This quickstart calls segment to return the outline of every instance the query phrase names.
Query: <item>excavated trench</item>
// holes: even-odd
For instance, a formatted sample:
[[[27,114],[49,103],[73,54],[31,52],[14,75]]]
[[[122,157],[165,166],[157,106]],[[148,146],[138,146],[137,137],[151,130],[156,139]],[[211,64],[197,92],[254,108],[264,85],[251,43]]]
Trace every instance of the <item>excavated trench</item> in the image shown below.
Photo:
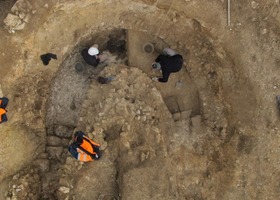
[[[261,123],[277,132],[274,108],[262,101],[269,99],[263,89],[264,85],[253,79],[257,77],[265,83],[267,79],[259,73],[257,54],[261,49],[261,45],[248,40],[252,36],[240,30],[240,25],[234,26],[235,35],[226,32],[218,24],[225,22],[211,12],[201,12],[199,18],[196,12],[187,6],[191,5],[203,11],[205,7],[180,0],[168,15],[163,27],[159,30],[164,14],[169,10],[170,1],[139,1],[127,3],[115,2],[114,7],[108,2],[101,3],[88,1],[82,6],[73,1],[68,4],[50,2],[45,8],[53,11],[43,14],[38,23],[44,22],[42,26],[31,25],[26,28],[34,28],[36,33],[24,44],[25,70],[16,69],[18,73],[27,72],[8,95],[16,100],[10,102],[19,113],[28,113],[26,120],[36,119],[29,123],[19,121],[17,114],[10,115],[15,125],[23,124],[26,130],[45,142],[37,148],[31,163],[26,164],[11,178],[6,179],[10,187],[5,192],[6,199],[141,199],[255,199],[266,194],[278,196],[277,188],[266,186],[266,193],[260,193],[259,185],[267,183],[266,173],[277,163],[266,154],[262,154],[263,140],[271,137],[262,135],[266,130]],[[159,75],[149,69],[158,52],[146,54],[143,50],[143,44],[156,41],[155,50],[169,46],[184,56],[184,67],[179,73],[173,74],[167,84],[152,82],[151,77]],[[75,130],[81,130],[100,143],[103,149],[103,157],[98,161],[84,164],[72,159],[66,149]],[[89,46],[97,42],[101,50],[109,50],[112,58],[107,66],[101,66],[94,69],[85,64],[80,54],[81,49]],[[35,67],[38,62],[33,56],[50,49],[59,54],[58,62],[42,69]],[[239,43],[231,42],[241,32],[240,43],[248,42],[248,48],[259,48],[247,57],[241,56]],[[100,75],[105,76],[115,75],[116,79],[107,85],[98,84],[95,78]],[[219,3],[213,3],[217,12],[223,13]],[[256,27],[252,26],[247,29],[253,33]],[[247,63],[252,64],[252,71],[247,68]],[[36,112],[27,111],[31,107],[36,108]],[[33,80],[41,80],[36,87]],[[259,154],[264,157],[264,161],[260,161]],[[254,173],[263,175],[255,178]],[[267,162],[274,162],[267,168]],[[272,39],[279,37],[271,34]],[[53,38],[59,35],[62,39]],[[38,8],[33,1],[32,6]],[[30,100],[22,101],[30,96]],[[96,132],[90,133],[94,127]],[[40,42],[46,44],[43,48]],[[29,72],[35,72],[30,77]],[[94,7],[96,13],[91,12]],[[17,37],[13,42],[19,41]],[[189,12],[184,11],[184,6]],[[264,111],[269,110],[270,114]]]
[[[42,186],[39,199],[55,199],[60,196],[58,191],[61,177],[57,172],[64,167],[67,157],[67,147],[72,137],[73,132],[79,130],[76,127],[79,122],[81,110],[87,96],[88,90],[93,81],[95,81],[106,65],[126,64],[131,58],[127,57],[128,54],[126,49],[131,46],[125,42],[132,40],[136,37],[139,39],[143,33],[139,32],[135,33],[131,31],[129,39],[126,30],[112,30],[99,33],[84,39],[75,47],[73,52],[68,55],[61,65],[51,83],[49,97],[47,101],[46,122],[46,129],[47,137],[46,150],[48,161],[43,161],[48,164],[48,173],[41,173]],[[176,93],[172,94],[167,92],[164,101],[170,113],[172,114],[175,121],[180,120],[180,115],[178,119],[178,114],[182,114],[181,119],[185,120],[196,115],[200,116],[200,104],[198,104],[198,95],[196,85],[192,83],[191,99],[184,103],[180,98],[183,98]],[[107,50],[110,52],[109,63],[94,68],[86,64],[82,58],[80,53],[82,49],[95,43],[98,40],[100,51]],[[118,142],[122,129],[122,125],[114,124],[104,131],[104,139],[115,153],[119,152]],[[116,171],[116,180],[122,179],[123,173],[127,168],[133,168],[114,159]],[[163,40],[157,39],[155,56],[163,50],[163,48],[169,46]],[[121,191],[117,183],[113,196],[116,198],[121,195]],[[134,148],[145,142],[137,139],[131,147]],[[137,52],[137,55],[145,59],[146,52]],[[133,65],[138,65],[132,61],[129,62]],[[135,163],[129,163],[132,165],[140,165]],[[102,102],[102,98],[97,96],[100,100]],[[180,79],[178,81],[182,82],[184,80]],[[176,89],[179,86],[175,85]],[[96,116],[98,113],[94,113]]]
[[[67,150],[67,146],[70,141],[74,130],[82,130],[86,132],[95,127],[90,119],[85,119],[85,122],[81,122],[82,109],[89,103],[85,103],[91,100],[88,96],[90,86],[105,67],[93,68],[87,65],[83,60],[80,54],[81,49],[89,46],[97,41],[101,50],[109,49],[114,59],[108,65],[124,64],[128,63],[133,66],[137,66],[149,76],[150,66],[142,65],[133,59],[136,54],[141,60],[148,56],[141,48],[141,45],[154,36],[145,33],[129,30],[127,36],[127,31],[123,30],[113,30],[99,33],[98,33],[82,40],[64,60],[51,81],[49,94],[46,106],[46,117],[45,121],[46,129],[46,152],[39,156],[35,163],[41,163],[30,170],[35,170],[35,174],[39,172],[40,182],[38,187],[39,193],[34,193],[33,188],[29,189],[29,198],[50,199],[62,199],[66,197],[62,188],[66,185],[71,185],[75,184],[71,178],[76,172],[72,168],[65,172],[65,168],[69,163],[69,155]],[[221,116],[225,109],[220,110],[219,118],[212,119],[211,114],[216,106],[223,106],[222,102],[216,99],[215,94],[217,94],[216,87],[217,74],[216,69],[211,67],[219,67],[220,63],[215,56],[216,54],[209,41],[208,36],[204,36],[197,21],[193,21],[194,25],[199,28],[189,35],[190,38],[195,38],[196,45],[187,44],[198,49],[205,48],[204,55],[200,55],[199,60],[194,62],[212,62],[202,65],[208,68],[205,74],[200,75],[190,69],[185,71],[169,83],[172,86],[158,85],[158,89],[161,93],[163,100],[175,123],[173,126],[182,126],[186,133],[201,134],[206,130],[204,126],[209,126],[212,130],[212,134],[222,134],[223,128],[226,124],[226,120]],[[105,194],[106,198],[110,197],[117,199],[127,195],[123,194],[124,180],[125,174],[132,170],[146,166],[134,158],[129,161],[129,156],[123,148],[119,147],[120,143],[123,124],[115,123],[108,125],[104,132],[103,139],[108,145],[110,154],[117,155],[118,159],[110,157],[108,158],[114,164],[115,174],[115,180],[111,180],[114,184],[113,190],[109,194]],[[211,168],[204,169],[201,175],[208,177],[217,170],[219,171],[228,167],[221,163],[216,151],[211,157],[214,155],[217,163]],[[168,136],[173,146],[177,148],[186,141],[184,133],[180,133],[179,136]],[[147,143],[146,139],[140,137],[132,142],[131,149],[137,149]],[[205,144],[200,144],[196,141],[193,145],[196,150],[205,156],[201,148],[205,148]],[[177,51],[182,53],[187,63],[190,58],[188,54],[189,50],[177,48]],[[166,43],[158,38],[157,45],[162,49]],[[95,95],[95,101],[103,101],[102,96]],[[206,96],[203,103],[199,97],[199,93]],[[185,193],[179,189],[178,199]],[[130,48],[137,48],[138,43],[138,51],[130,51]],[[217,137],[233,137],[226,134]],[[98,115],[97,111],[93,109],[93,115]],[[196,85],[196,80],[199,80],[199,84],[203,83],[203,85]],[[74,191],[72,195],[80,196]],[[204,106],[210,101],[209,107]],[[207,122],[203,125],[202,118]],[[152,63],[152,59],[148,58],[149,62]],[[79,63],[82,67],[76,68]],[[154,57],[159,53],[154,52]],[[197,140],[196,135],[192,140]],[[101,193],[98,198],[103,198]],[[102,85],[96,86],[102,89]],[[173,150],[168,150],[173,153],[176,154]],[[160,153],[156,153],[160,159]],[[141,156],[135,153],[135,157]],[[12,192],[8,196],[13,196]],[[231,160],[236,159],[232,156]],[[194,76],[197,79],[193,81]],[[126,99],[131,102],[130,98]],[[182,132],[179,128],[177,131]],[[128,44],[124,43],[128,40]],[[184,64],[188,67],[188,63]],[[211,123],[215,120],[215,124]],[[140,132],[136,134],[144,134]],[[26,174],[31,174],[30,171]],[[209,85],[204,82],[207,81]],[[160,149],[164,147],[157,147]],[[125,155],[119,155],[121,153]]]

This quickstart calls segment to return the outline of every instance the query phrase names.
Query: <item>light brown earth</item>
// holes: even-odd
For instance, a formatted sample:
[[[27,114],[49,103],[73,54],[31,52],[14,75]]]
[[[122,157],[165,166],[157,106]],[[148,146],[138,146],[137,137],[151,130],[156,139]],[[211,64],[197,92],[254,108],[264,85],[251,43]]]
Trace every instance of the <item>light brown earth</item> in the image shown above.
[[[0,200],[47,199],[89,200],[122,199],[126,200],[149,199],[222,199],[255,199],[279,200],[280,192],[280,134],[279,113],[275,98],[280,92],[279,68],[280,62],[279,30],[280,17],[278,0],[231,1],[231,24],[227,25],[227,0],[106,0],[69,0],[20,0],[12,7],[14,1],[1,0],[0,5],[0,65],[0,94],[9,98],[8,113],[9,121],[0,125]],[[168,84],[151,81],[151,77],[161,75],[151,70],[151,64],[158,55],[156,51],[150,54],[143,52],[143,45],[147,42],[154,42],[157,51],[169,45],[184,57],[184,68],[179,72],[171,75]],[[100,160],[83,164],[73,159],[66,149],[75,130],[82,130],[102,146],[103,155]],[[95,70],[85,64],[79,53],[82,48],[98,42],[101,50],[110,50],[110,61],[106,67],[100,66]],[[55,53],[59,58],[44,67],[39,56],[48,52]],[[99,84],[95,79],[99,76],[115,76],[115,80],[106,85]],[[79,72],[75,69],[76,63],[82,63],[85,67]],[[7,20],[8,12],[13,19]]]

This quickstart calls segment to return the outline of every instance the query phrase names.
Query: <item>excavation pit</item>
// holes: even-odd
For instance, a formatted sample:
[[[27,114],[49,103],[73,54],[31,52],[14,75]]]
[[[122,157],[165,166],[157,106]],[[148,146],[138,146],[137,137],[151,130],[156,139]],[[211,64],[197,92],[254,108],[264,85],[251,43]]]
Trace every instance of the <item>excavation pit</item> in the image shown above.
[[[0,61],[3,65],[0,70],[1,91],[10,98],[8,123],[0,126],[2,137],[1,162],[2,170],[0,174],[0,199],[114,199],[218,199],[277,199],[280,194],[277,186],[279,178],[278,152],[279,144],[279,114],[275,104],[275,95],[279,94],[279,45],[274,41],[279,41],[279,5],[273,1],[260,0],[249,4],[242,1],[233,1],[230,13],[234,16],[229,28],[226,23],[227,11],[226,1],[214,0],[171,1],[139,0],[105,1],[85,0],[82,5],[77,1],[52,1],[18,0],[19,4],[11,10],[6,24],[2,24],[1,34]],[[67,146],[73,132],[78,129],[85,132],[104,147],[103,158],[95,162],[81,164],[69,156]],[[151,65],[164,47],[170,47],[184,56],[184,65],[180,72],[171,75],[168,83],[163,84],[150,79],[163,75],[151,70]],[[108,49],[114,57],[108,66],[95,68],[85,65],[83,70],[77,64],[82,62],[79,51],[98,42],[101,51]],[[58,59],[45,67],[37,56],[49,52],[58,54]],[[99,84],[95,79],[98,75],[108,77],[113,76],[117,78],[107,84]],[[144,45],[155,40],[156,46]],[[20,143],[21,152],[13,146]],[[92,127],[99,131],[90,133]],[[5,6],[8,1],[0,1]],[[162,40],[162,45],[158,45],[158,40]],[[263,186],[260,193],[259,185]]]

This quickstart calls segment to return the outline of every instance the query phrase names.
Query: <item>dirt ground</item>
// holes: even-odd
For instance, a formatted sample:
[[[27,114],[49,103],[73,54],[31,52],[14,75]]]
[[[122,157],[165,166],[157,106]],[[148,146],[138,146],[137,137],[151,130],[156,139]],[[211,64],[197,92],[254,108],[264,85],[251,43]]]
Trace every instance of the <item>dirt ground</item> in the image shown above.
[[[126,200],[149,199],[194,199],[198,200],[215,199],[266,199],[273,200],[279,198],[280,161],[279,114],[275,97],[280,94],[279,62],[280,58],[279,33],[279,0],[231,1],[231,21],[228,25],[226,0],[129,0],[109,1],[89,0],[82,1],[46,0],[20,0],[16,1],[0,0],[0,95],[11,99],[7,108],[9,121],[0,125],[1,142],[0,149],[0,199],[11,200],[39,199],[60,200],[90,199],[105,200],[122,199]],[[84,131],[95,141],[101,144],[102,159],[89,163],[82,163],[72,158],[67,149],[73,133],[78,130]],[[183,56],[184,62],[182,70],[171,75],[168,83],[160,83],[150,79],[161,74],[151,69],[151,64],[164,47],[170,47]],[[85,63],[80,54],[81,49],[98,43],[101,52],[107,50],[110,60],[94,69]],[[40,54],[53,53],[58,57],[45,66],[40,59]],[[96,81],[98,76],[115,77],[109,84],[101,84]],[[143,52],[143,45],[148,42],[154,43],[155,51],[151,53]]]

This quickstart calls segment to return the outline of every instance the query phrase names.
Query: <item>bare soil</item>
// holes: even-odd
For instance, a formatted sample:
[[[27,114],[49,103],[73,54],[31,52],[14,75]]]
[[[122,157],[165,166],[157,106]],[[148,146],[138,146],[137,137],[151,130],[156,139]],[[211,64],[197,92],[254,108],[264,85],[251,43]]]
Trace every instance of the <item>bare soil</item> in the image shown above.
[[[149,0],[93,1],[52,1],[19,0],[12,9],[13,1],[0,1],[0,42],[0,94],[9,98],[8,115],[9,121],[0,125],[1,143],[0,180],[0,199],[85,199],[234,199],[277,199],[280,195],[279,189],[280,165],[279,113],[275,98],[280,93],[279,64],[279,1],[267,0],[231,2],[231,24],[227,27],[227,1],[190,0],[186,1]],[[67,150],[73,131],[82,130],[95,141],[101,144],[103,155],[100,160],[89,163],[82,163],[73,159]],[[151,78],[161,74],[151,69],[151,64],[164,47],[170,47],[183,56],[185,65],[180,72],[172,74],[168,83],[154,82]],[[107,63],[95,68],[88,66],[81,57],[80,52],[82,48],[90,46],[97,42],[101,51],[108,50],[110,57]],[[40,55],[49,52],[54,53],[59,57],[46,66],[41,63]],[[144,53],[143,45],[148,42],[154,43],[155,51],[151,53]],[[98,76],[115,78],[109,84],[101,84],[96,81]],[[15,15],[9,26],[3,22],[8,13]]]

